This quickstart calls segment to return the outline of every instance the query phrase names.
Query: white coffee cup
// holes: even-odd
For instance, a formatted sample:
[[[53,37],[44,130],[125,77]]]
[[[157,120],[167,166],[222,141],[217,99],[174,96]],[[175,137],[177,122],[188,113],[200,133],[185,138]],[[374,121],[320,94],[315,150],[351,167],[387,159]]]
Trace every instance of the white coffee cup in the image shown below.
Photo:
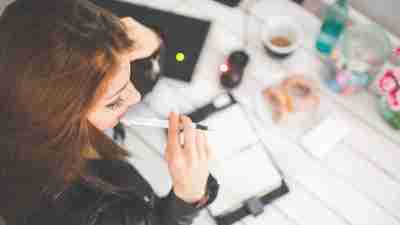
[[[274,55],[283,57],[289,55],[299,48],[303,42],[304,37],[303,36],[303,31],[302,26],[293,19],[289,17],[284,17],[279,16],[275,17],[269,18],[263,29],[262,38],[263,44],[267,51]],[[272,43],[273,38],[285,38],[291,43],[287,46],[279,46]]]

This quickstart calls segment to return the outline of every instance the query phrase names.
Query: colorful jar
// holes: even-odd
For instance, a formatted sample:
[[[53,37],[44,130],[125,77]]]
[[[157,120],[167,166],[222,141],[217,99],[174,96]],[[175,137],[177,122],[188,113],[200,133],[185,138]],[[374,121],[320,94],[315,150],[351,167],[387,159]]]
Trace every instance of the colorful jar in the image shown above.
[[[332,60],[335,62],[336,72],[326,83],[330,89],[337,93],[344,95],[350,95],[358,92],[368,87],[390,56],[391,52],[391,43],[385,31],[377,25],[354,25],[346,30],[338,47],[331,56]]]

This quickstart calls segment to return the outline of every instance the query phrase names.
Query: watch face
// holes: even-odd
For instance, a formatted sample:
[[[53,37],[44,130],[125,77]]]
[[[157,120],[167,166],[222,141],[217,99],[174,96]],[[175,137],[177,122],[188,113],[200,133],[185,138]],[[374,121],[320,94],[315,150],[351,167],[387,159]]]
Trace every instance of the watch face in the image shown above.
[[[232,101],[229,95],[225,94],[220,96],[219,96],[215,99],[214,99],[213,103],[216,108],[221,108],[230,104],[231,104]]]

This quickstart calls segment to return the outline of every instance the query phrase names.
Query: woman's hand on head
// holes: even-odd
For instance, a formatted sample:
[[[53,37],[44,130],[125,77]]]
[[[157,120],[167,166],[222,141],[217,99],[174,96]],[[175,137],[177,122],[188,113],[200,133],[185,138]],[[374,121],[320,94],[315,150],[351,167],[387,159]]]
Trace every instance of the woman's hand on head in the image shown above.
[[[211,150],[207,142],[205,133],[192,127],[192,123],[189,117],[183,116],[179,117],[176,113],[171,113],[169,118],[168,141],[166,151],[166,158],[173,184],[173,190],[176,195],[183,200],[190,203],[193,203],[198,201],[205,195],[207,182],[209,174],[209,161],[211,157]],[[181,143],[180,133],[181,123],[183,126],[184,144]]]
[[[145,58],[150,56],[160,47],[161,43],[161,38],[154,31],[135,20],[131,17],[125,17],[120,20],[125,27],[129,37],[133,40],[134,44],[130,56],[132,61],[138,59]]]

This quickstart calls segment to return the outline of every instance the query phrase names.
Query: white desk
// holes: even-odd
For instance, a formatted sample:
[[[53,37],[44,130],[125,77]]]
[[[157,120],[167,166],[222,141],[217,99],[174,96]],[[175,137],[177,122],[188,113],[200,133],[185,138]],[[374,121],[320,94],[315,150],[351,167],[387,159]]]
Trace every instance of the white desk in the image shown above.
[[[232,50],[243,48],[249,53],[251,58],[242,85],[233,93],[248,110],[248,116],[268,147],[268,153],[272,155],[281,169],[290,189],[290,193],[271,205],[267,206],[264,214],[256,218],[248,218],[237,224],[312,225],[391,225],[400,224],[400,134],[387,126],[376,112],[374,95],[365,92],[349,98],[338,97],[321,84],[321,89],[323,102],[321,112],[316,118],[303,126],[290,129],[275,124],[268,120],[263,120],[256,114],[255,95],[264,88],[280,80],[291,72],[303,73],[318,80],[319,64],[314,52],[314,40],[319,30],[320,21],[296,5],[286,0],[245,0],[238,9],[226,7],[210,0],[129,0],[172,11],[200,18],[207,18],[213,20],[211,32],[195,72],[194,79],[190,85],[173,80],[163,78],[152,93],[139,105],[132,109],[133,114],[164,116],[172,109],[182,113],[188,112],[205,103],[222,91],[218,82],[218,67]],[[165,146],[165,134],[148,128],[129,128],[126,146],[138,156],[132,161],[150,182],[158,194],[165,195],[171,185],[166,165],[158,151]],[[306,35],[306,43],[296,54],[282,61],[272,59],[265,55],[260,43],[260,33],[262,24],[272,15],[284,15],[293,16],[303,25]],[[354,132],[321,159],[314,157],[301,147],[300,138],[305,132],[317,123],[320,118],[329,113],[341,115],[351,126]],[[203,225],[215,224],[205,209],[196,220],[194,224]],[[243,30],[244,10],[250,11],[249,25],[247,31]],[[243,36],[244,32],[249,41],[246,46]]]

